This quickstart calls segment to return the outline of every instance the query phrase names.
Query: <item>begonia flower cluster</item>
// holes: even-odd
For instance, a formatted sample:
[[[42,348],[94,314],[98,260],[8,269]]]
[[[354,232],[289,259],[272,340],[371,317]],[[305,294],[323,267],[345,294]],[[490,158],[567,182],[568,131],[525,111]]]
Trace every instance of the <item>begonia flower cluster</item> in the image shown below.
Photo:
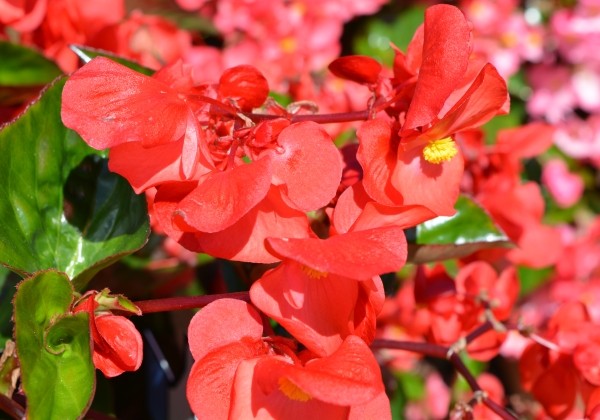
[[[357,132],[358,144],[354,154],[342,154],[317,118],[268,102],[269,80],[253,66],[241,65],[224,70],[217,81],[197,83],[191,67],[178,61],[159,70],[152,76],[145,76],[103,57],[94,59],[70,76],[62,96],[62,121],[77,132],[92,148],[109,150],[109,168],[127,179],[137,193],[149,193],[153,223],[164,233],[189,250],[236,261],[276,264],[250,287],[251,305],[227,300],[213,303],[198,313],[188,328],[195,364],[188,382],[188,398],[196,415],[209,418],[274,417],[295,418],[315,411],[328,418],[364,418],[369,413],[385,419],[391,416],[376,361],[368,346],[376,336],[376,319],[385,303],[381,275],[402,269],[408,256],[404,230],[438,216],[452,216],[463,176],[464,160],[459,139],[462,132],[473,130],[509,108],[506,83],[493,66],[472,55],[472,31],[463,13],[453,6],[440,5],[429,8],[406,53],[397,50],[391,76],[370,57],[342,57],[329,66],[334,75],[364,86],[372,94]],[[462,296],[476,295],[482,287],[494,298],[495,270],[485,265],[470,268],[490,280],[469,280],[480,276],[466,273],[456,289]],[[293,340],[264,334],[265,328],[256,308],[288,331]],[[469,323],[442,342],[448,343],[477,322],[479,309],[473,308]],[[503,320],[514,300],[501,297],[503,304],[493,310]],[[344,173],[358,166],[360,176],[342,181]],[[514,278],[508,271],[499,276],[507,282]],[[326,229],[312,230],[316,223]]]

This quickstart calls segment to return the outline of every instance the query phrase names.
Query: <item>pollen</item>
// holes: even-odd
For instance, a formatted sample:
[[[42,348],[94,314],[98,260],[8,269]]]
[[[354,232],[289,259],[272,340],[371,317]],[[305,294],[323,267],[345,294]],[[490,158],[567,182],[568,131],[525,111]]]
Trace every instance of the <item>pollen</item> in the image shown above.
[[[310,267],[303,265],[302,266],[302,271],[310,277],[314,279],[320,279],[326,277],[328,274],[325,272],[319,271]]]
[[[305,402],[309,401],[312,397],[308,394],[286,377],[281,376],[278,381],[279,386],[279,390],[290,399],[296,401]]]
[[[426,161],[435,164],[439,164],[443,162],[451,160],[458,152],[457,148],[454,141],[451,137],[447,137],[442,139],[429,142],[429,143],[423,150],[423,156]]]

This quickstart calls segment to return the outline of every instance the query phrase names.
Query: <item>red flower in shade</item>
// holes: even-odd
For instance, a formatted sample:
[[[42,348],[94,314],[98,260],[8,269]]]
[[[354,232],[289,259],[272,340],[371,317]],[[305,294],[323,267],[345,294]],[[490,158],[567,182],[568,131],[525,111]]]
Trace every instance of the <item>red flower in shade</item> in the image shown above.
[[[569,302],[563,304],[554,314],[548,323],[545,341],[531,343],[524,351],[519,362],[519,370],[523,387],[534,395],[535,399],[541,403],[547,414],[554,418],[571,418],[578,394],[582,394],[586,399],[591,388],[600,386],[600,363],[599,359],[600,338],[597,332],[597,326],[592,322],[586,306],[580,302]]]
[[[377,201],[387,205],[423,204],[439,215],[453,215],[463,169],[463,160],[453,138],[456,133],[482,125],[495,115],[506,111],[508,102],[506,83],[493,67],[488,64],[474,71],[480,63],[470,62],[471,38],[469,24],[460,10],[449,5],[437,5],[427,9],[424,24],[409,46],[409,55],[405,58],[399,51],[395,70],[397,86],[396,107],[389,110],[390,114],[398,116],[398,122],[394,123],[383,120],[367,121],[358,132],[360,143],[358,158],[364,170],[364,186],[369,195]]]
[[[134,305],[122,297],[110,297],[107,290],[100,293],[90,292],[76,303],[73,312],[87,312],[89,316],[89,324],[93,342],[93,350],[92,359],[95,367],[103,372],[106,377],[115,377],[126,371],[134,371],[140,368],[143,356],[143,344],[141,336],[132,322],[123,316],[114,315],[106,308],[118,309],[141,314]]]
[[[330,419],[362,418],[366,414],[372,414],[383,419],[390,418],[389,403],[384,392],[378,365],[366,344],[358,338],[353,336],[347,338],[335,353],[327,357],[319,358],[307,351],[296,354],[294,341],[277,337],[262,337],[262,325],[259,314],[249,305],[243,302],[229,299],[224,299],[209,304],[192,318],[188,332],[191,351],[195,361],[187,383],[187,397],[193,412],[198,418],[213,419],[266,418],[306,419],[310,415]]]

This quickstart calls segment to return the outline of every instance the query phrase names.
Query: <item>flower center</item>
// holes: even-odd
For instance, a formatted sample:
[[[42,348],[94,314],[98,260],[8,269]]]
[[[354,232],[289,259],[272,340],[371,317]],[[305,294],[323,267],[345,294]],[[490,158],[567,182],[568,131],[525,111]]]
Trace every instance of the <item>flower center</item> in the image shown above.
[[[303,265],[302,266],[302,271],[306,274],[311,278],[316,279],[324,278],[328,275],[326,272],[322,272],[307,266]]]
[[[435,164],[439,164],[443,162],[448,161],[454,157],[458,152],[457,148],[454,141],[450,136],[445,138],[429,142],[429,144],[423,148],[423,157],[427,162]]]
[[[285,395],[292,400],[296,401],[305,402],[310,400],[311,396],[300,388],[289,379],[286,377],[280,377],[278,381],[280,391]]]

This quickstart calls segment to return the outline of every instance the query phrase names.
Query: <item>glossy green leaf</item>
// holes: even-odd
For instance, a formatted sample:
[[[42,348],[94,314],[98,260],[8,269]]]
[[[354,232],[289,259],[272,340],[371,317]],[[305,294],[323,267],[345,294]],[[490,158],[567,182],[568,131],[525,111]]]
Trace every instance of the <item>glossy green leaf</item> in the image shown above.
[[[85,64],[94,58],[100,56],[109,58],[114,61],[136,71],[146,75],[152,75],[155,71],[139,64],[134,61],[118,56],[111,52],[84,46],[76,45],[71,45],[71,49]]]
[[[87,146],[75,132],[64,127],[60,118],[60,100],[64,78],[47,90],[21,117],[0,131],[0,197],[0,219],[0,262],[24,277],[41,270],[53,268],[65,272],[72,280],[79,291],[97,271],[141,247],[147,239],[149,231],[145,198],[134,194],[127,182],[119,176],[108,172],[104,161],[97,156],[85,157],[98,152]]]
[[[27,417],[32,420],[43,419],[73,419],[82,417],[90,403],[93,396],[95,384],[95,375],[91,354],[91,347],[88,314],[83,312],[74,315],[69,312],[73,297],[73,287],[67,276],[55,271],[44,271],[36,274],[20,283],[15,298],[15,335],[22,376],[22,385],[27,397]]]
[[[465,196],[460,196],[455,206],[456,214],[450,217],[438,217],[418,225],[415,229],[407,232],[407,238],[409,242],[409,261],[415,263],[423,263],[463,257],[481,249],[510,246],[509,240],[487,213],[487,212],[471,199]]]
[[[0,86],[25,86],[44,85],[50,82],[62,73],[59,67],[52,61],[46,58],[39,52],[30,48],[4,41],[0,41]]]

